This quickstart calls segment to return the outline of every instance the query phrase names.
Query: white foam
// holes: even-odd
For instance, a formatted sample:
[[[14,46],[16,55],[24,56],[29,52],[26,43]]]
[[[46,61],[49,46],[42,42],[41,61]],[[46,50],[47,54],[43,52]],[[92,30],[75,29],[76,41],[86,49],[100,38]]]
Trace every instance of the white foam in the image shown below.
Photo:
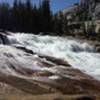
[[[84,72],[100,80],[100,54],[94,52],[94,48],[88,44],[86,43],[82,43],[80,42],[79,44],[79,41],[67,39],[68,38],[58,37],[48,36],[44,36],[28,34],[15,34],[14,36],[19,43],[20,43],[26,47],[34,51],[35,52],[36,52],[47,55],[52,56],[63,59],[69,62],[69,64],[70,64],[74,67],[79,69]]]

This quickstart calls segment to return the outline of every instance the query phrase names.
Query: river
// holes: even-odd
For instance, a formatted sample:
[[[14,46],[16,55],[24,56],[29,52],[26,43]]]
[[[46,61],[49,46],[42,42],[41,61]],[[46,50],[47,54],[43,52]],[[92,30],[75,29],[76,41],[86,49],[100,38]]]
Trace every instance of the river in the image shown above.
[[[31,50],[39,54],[47,55],[50,56],[62,59],[65,61],[67,61],[72,67],[76,68],[89,75],[95,78],[96,79],[100,80],[100,54],[95,52],[95,51],[94,47],[85,42],[82,43],[81,41],[74,39],[70,39],[66,37],[52,36],[43,36],[39,35],[27,34],[21,33],[23,34],[18,33],[17,34],[13,34],[10,36],[8,36],[8,37],[11,42],[11,43],[16,45],[18,43],[26,48]]]

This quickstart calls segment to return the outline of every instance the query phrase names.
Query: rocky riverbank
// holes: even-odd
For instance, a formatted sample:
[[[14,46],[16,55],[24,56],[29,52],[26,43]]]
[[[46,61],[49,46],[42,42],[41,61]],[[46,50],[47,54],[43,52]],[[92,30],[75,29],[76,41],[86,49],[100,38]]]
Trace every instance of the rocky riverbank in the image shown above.
[[[83,94],[71,95],[72,94],[68,95],[69,94],[65,95],[64,95],[60,93],[47,94],[45,95],[46,94],[42,95],[32,95],[19,90],[13,87],[3,83],[0,83],[0,100],[76,100],[80,98],[89,98],[94,99],[97,97],[90,95],[85,94],[81,95]],[[100,100],[98,99],[100,98],[96,99],[96,100]]]

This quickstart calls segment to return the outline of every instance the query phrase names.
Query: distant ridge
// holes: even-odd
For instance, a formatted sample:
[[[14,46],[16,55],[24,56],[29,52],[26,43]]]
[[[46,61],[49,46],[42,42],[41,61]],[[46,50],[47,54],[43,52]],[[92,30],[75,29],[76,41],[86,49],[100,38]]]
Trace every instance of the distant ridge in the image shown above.
[[[73,21],[90,20],[100,20],[100,0],[81,0],[79,3],[75,4],[72,6],[67,8],[62,11],[63,14],[67,16],[66,17],[69,19],[67,20],[71,19]]]

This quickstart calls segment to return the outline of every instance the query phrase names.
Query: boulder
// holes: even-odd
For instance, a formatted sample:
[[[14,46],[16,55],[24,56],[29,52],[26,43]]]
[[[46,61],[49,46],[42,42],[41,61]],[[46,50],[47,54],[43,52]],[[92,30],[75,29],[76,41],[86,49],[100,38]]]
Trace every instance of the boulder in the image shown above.
[[[100,46],[99,46],[97,47],[96,48],[96,52],[100,52]]]
[[[99,42],[95,44],[94,43],[94,47],[96,52],[100,52],[100,43]]]
[[[77,100],[95,100],[95,98],[91,96],[83,96],[76,99]]]
[[[0,44],[2,44],[6,45],[10,44],[10,42],[7,36],[8,35],[3,34],[5,33],[0,33]]]

